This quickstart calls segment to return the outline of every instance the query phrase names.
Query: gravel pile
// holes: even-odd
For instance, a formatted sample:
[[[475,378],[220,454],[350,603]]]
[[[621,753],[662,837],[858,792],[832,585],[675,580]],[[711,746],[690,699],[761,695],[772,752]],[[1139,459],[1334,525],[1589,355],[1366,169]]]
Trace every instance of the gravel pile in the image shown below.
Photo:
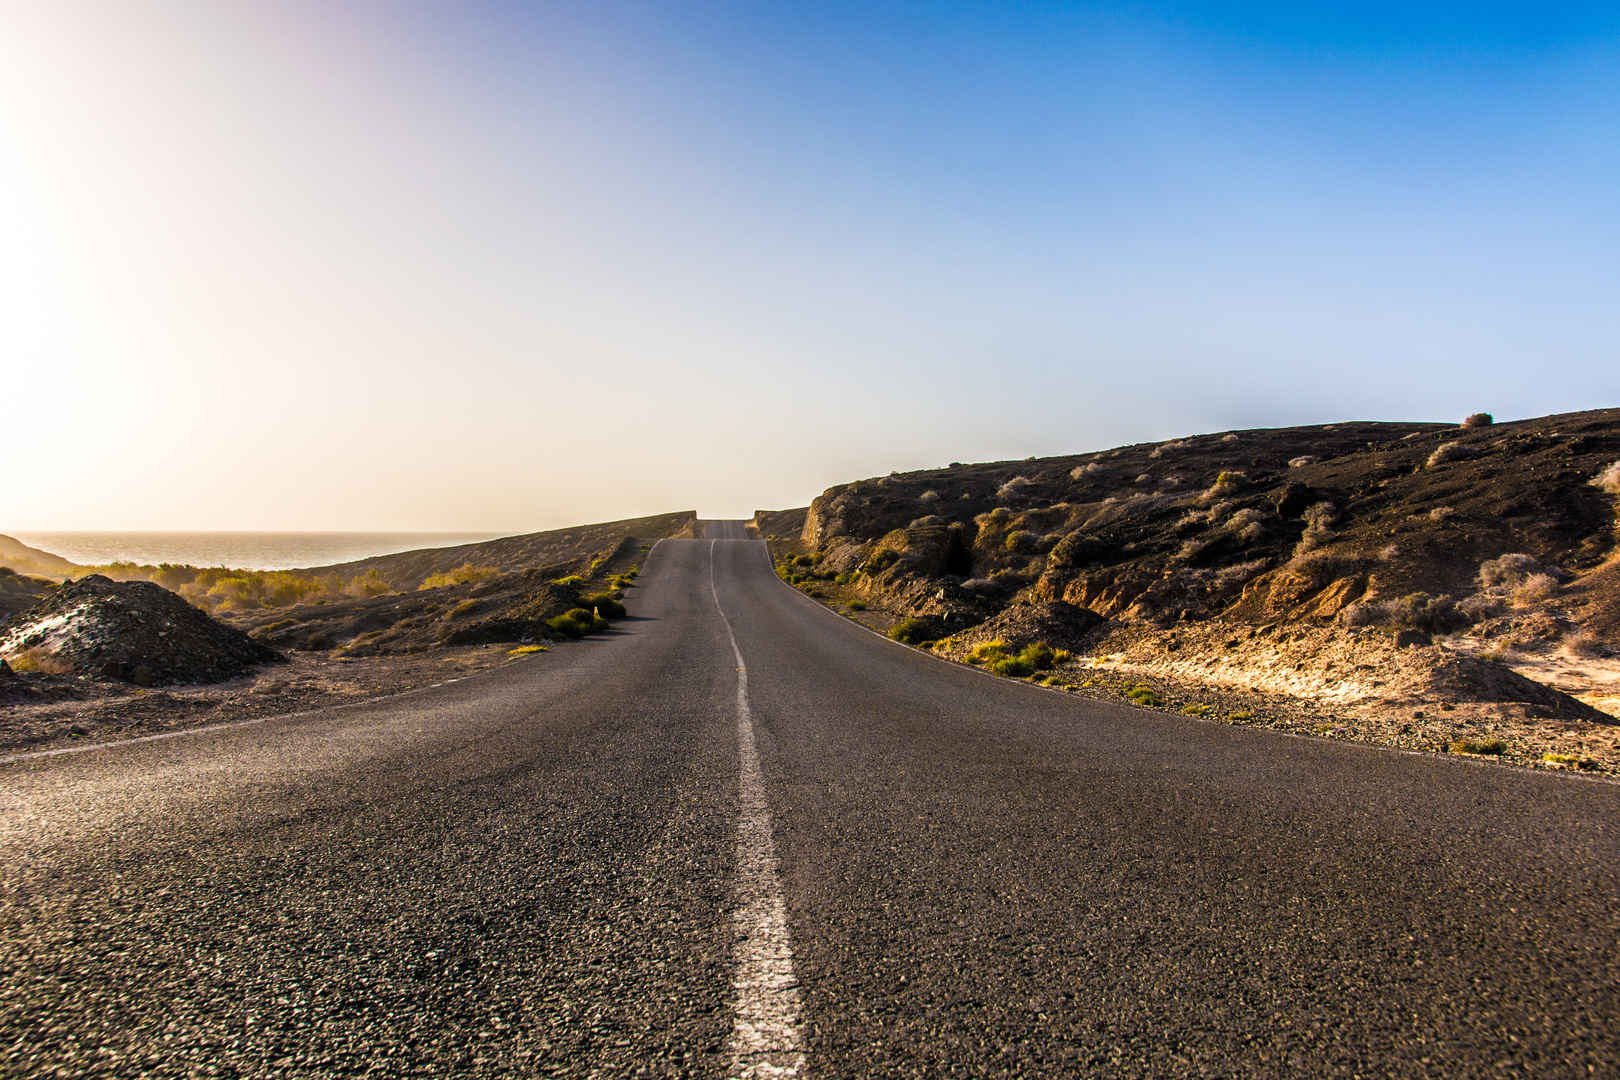
[[[203,613],[169,590],[148,582],[115,582],[99,574],[59,588],[0,632],[0,652],[13,654],[37,647],[69,663],[76,671],[146,685],[199,684],[217,682],[240,674],[251,665],[284,660],[280,653]]]

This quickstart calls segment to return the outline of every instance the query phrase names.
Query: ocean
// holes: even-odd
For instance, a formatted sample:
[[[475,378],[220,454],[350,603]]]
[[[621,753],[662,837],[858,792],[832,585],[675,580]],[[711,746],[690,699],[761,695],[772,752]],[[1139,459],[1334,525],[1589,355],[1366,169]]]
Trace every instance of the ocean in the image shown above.
[[[100,565],[116,561],[150,564],[168,563],[264,570],[315,567],[423,548],[445,547],[496,539],[502,533],[421,532],[415,533],[350,532],[8,532],[25,545],[55,554],[80,565]]]

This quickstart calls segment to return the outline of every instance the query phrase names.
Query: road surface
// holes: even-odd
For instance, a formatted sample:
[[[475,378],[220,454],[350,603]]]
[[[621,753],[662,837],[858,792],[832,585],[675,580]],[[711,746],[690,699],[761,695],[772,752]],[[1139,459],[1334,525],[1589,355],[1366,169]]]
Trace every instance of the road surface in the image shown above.
[[[711,522],[711,539],[661,542],[652,552],[617,630],[467,679],[362,707],[0,765],[0,1075],[215,1076],[1300,1076],[1580,1076],[1620,1074],[1617,785],[1279,734],[1080,700],[944,663],[854,626],[777,581],[762,545]]]

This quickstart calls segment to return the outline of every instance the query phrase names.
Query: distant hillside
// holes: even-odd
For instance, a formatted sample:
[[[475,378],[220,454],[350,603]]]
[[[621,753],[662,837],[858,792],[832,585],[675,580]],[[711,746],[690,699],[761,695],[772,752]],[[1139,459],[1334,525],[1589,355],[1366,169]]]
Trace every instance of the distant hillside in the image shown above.
[[[0,566],[9,567],[19,573],[57,577],[70,576],[79,568],[76,564],[51,553],[32,548],[9,536],[0,535]]]
[[[303,574],[335,574],[347,578],[376,571],[394,589],[404,591],[415,589],[429,577],[469,564],[508,572],[533,567],[561,566],[603,554],[625,537],[648,539],[692,534],[696,517],[695,511],[684,511],[501,538],[495,540],[443,548],[424,549],[299,570]]]

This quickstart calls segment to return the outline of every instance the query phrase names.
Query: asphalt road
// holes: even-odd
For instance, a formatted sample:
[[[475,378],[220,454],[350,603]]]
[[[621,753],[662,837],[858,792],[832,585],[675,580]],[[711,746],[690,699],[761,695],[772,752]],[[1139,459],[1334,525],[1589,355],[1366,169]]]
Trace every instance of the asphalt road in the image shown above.
[[[760,543],[719,539],[663,542],[651,553],[619,630],[458,682],[358,708],[0,765],[0,1075],[242,1076],[617,1075],[1579,1076],[1620,1074],[1616,784],[1273,734],[1084,701],[945,664],[853,626],[776,581]]]

